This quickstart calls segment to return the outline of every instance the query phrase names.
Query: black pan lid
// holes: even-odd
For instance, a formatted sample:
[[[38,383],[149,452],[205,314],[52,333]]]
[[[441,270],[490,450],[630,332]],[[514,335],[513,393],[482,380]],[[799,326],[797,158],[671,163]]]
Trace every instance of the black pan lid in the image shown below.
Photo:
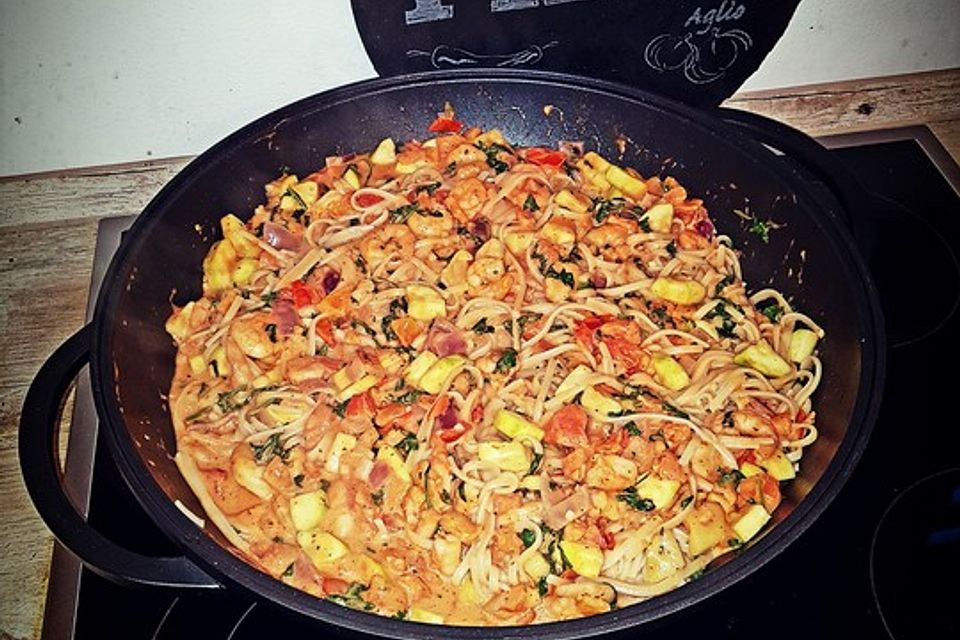
[[[699,106],[716,106],[733,94],[758,67],[784,31],[800,0],[492,0],[352,0],[352,7],[364,46],[381,77],[434,69],[498,67],[520,68],[527,67],[577,74],[624,83]]]

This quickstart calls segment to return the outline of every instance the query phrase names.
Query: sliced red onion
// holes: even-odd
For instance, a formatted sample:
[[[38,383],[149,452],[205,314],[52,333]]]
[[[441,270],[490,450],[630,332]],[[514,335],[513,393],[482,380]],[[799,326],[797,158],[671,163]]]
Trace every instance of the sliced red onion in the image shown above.
[[[707,219],[703,219],[695,225],[695,229],[698,234],[706,238],[712,238],[715,232],[715,229],[711,221]]]
[[[444,319],[438,318],[433,322],[428,333],[425,345],[426,349],[435,353],[441,357],[456,354],[465,354],[467,350],[467,344],[465,339],[456,326]]]
[[[447,429],[452,427],[460,421],[456,410],[452,403],[450,404],[445,411],[436,417],[436,426],[441,429]]]
[[[322,286],[325,293],[328,294],[336,289],[340,281],[340,275],[338,272],[331,269],[322,277]]]
[[[607,279],[606,275],[602,272],[598,271],[594,271],[590,277],[590,283],[592,287],[599,289],[607,287]]]
[[[479,240],[485,242],[490,239],[492,232],[490,222],[485,218],[479,217],[470,221],[467,226],[469,232]]]
[[[274,303],[272,308],[274,313],[277,317],[277,335],[284,336],[290,335],[295,327],[299,325],[300,318],[296,310],[294,303],[288,299],[282,298],[278,298]]]
[[[277,249],[284,250],[299,250],[302,240],[301,236],[292,233],[283,226],[272,221],[264,223],[263,232],[263,236],[266,242]]]

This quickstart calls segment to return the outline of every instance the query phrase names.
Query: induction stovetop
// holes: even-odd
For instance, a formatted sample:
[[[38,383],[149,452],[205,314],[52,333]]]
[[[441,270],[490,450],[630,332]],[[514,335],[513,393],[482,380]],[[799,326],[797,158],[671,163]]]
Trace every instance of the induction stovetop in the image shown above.
[[[886,317],[889,344],[888,375],[880,415],[867,449],[851,478],[824,514],[800,538],[759,571],[705,601],[623,637],[683,638],[706,632],[712,640],[727,638],[799,639],[844,637],[905,639],[960,637],[960,616],[957,612],[960,576],[960,422],[947,400],[958,392],[954,361],[960,353],[960,267],[951,245],[960,235],[960,169],[926,127],[909,128],[823,138],[819,141],[845,162],[877,199],[869,220],[855,220],[856,238],[874,276]],[[43,630],[43,639],[120,637],[131,639],[202,638],[234,640],[285,635],[335,637],[337,633],[236,594],[188,594],[119,587],[90,572],[58,544],[55,548]],[[144,554],[171,555],[177,551],[156,529],[127,490],[104,445],[99,443],[87,372],[79,379],[64,480],[75,502],[87,509],[90,522],[116,541]],[[103,272],[132,217],[101,221],[91,293],[91,309]]]

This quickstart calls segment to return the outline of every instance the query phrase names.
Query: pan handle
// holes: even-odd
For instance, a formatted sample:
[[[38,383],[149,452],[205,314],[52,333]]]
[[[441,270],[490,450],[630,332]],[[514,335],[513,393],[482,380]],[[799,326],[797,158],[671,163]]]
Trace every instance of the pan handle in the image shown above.
[[[743,131],[758,141],[783,153],[820,181],[833,196],[838,199],[842,207],[838,213],[849,229],[853,228],[853,212],[869,204],[870,198],[857,178],[839,159],[828,153],[826,149],[812,138],[778,121],[753,113],[725,107],[718,107],[715,114],[728,124]]]
[[[62,484],[58,448],[60,417],[67,391],[74,377],[89,360],[92,331],[91,325],[86,325],[60,346],[43,365],[30,385],[22,410],[19,427],[19,458],[23,477],[29,494],[41,517],[59,541],[95,573],[118,584],[200,589],[215,589],[223,587],[185,557],[152,557],[133,552],[114,543],[92,528],[83,518],[68,497]]]

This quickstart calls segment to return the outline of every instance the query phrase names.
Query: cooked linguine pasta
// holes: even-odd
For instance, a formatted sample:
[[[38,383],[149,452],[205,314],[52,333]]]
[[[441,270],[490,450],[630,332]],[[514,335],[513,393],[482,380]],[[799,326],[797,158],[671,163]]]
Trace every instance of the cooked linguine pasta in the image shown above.
[[[464,129],[446,112],[430,127],[438,136],[397,146],[388,138],[369,154],[327,158],[324,168],[303,178],[286,173],[266,186],[266,199],[245,223],[231,214],[221,220],[223,235],[204,260],[203,296],[175,310],[166,324],[178,347],[170,404],[178,445],[177,464],[211,520],[245,560],[289,585],[354,608],[406,619],[457,625],[523,624],[593,615],[661,594],[694,579],[717,557],[738,548],[762,530],[781,500],[780,483],[794,477],[804,449],[817,438],[810,398],[822,375],[815,349],[824,332],[771,288],[747,294],[731,239],[717,234],[704,206],[672,178],[646,177],[569,143],[557,149],[512,147],[497,130]]]

